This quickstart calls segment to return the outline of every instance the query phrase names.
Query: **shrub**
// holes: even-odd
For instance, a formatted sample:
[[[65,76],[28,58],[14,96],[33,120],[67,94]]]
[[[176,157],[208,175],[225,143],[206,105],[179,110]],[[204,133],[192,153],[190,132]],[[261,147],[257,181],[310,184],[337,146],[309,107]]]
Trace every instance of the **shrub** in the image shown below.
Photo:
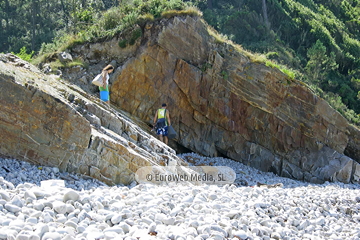
[[[59,61],[61,60],[56,59],[58,60],[50,62],[50,66],[53,72],[55,72],[60,69],[66,66],[64,64]]]
[[[213,66],[209,63],[207,62],[203,64],[200,69],[201,69],[202,72],[206,72],[208,70],[206,69],[211,69],[212,67]]]
[[[194,7],[189,7],[184,10],[168,10],[161,13],[161,17],[166,18],[170,18],[176,16],[197,16],[201,17],[202,15],[201,11],[198,8]]]
[[[127,40],[125,39],[121,39],[123,40],[120,40],[118,44],[120,48],[125,48],[127,45]]]
[[[279,58],[279,53],[277,52],[268,52],[266,55],[267,58],[270,59],[275,59]]]
[[[130,46],[131,45],[134,45],[136,40],[140,37],[142,36],[142,30],[139,28],[136,29],[132,32],[131,37],[129,41]]]
[[[124,17],[120,14],[119,13],[118,8],[111,8],[110,10],[106,11],[103,15],[101,23],[101,25],[104,30],[108,30],[113,29],[118,26],[121,22],[123,18]]]
[[[77,59],[73,60],[73,61],[66,64],[66,67],[70,67],[68,68],[78,66],[85,68],[88,68],[89,67],[88,63],[86,63],[83,61],[79,59]]]
[[[223,70],[224,71],[220,71],[222,72],[220,73],[223,79],[228,80],[229,76],[229,73],[227,71]]]
[[[26,47],[25,46],[21,48],[19,53],[16,53],[18,54],[12,52],[12,54],[16,55],[23,60],[28,61],[28,62],[32,60],[31,59],[34,53],[34,51],[32,51],[32,52],[28,54],[27,51]]]
[[[287,68],[284,67],[279,69],[291,79],[294,80],[295,78],[295,72],[294,72],[291,70]]]
[[[123,17],[122,22],[126,27],[134,26],[133,25],[137,23],[138,17],[139,15],[134,11],[132,12],[131,12],[125,16]]]
[[[279,65],[271,61],[267,60],[265,60],[265,65],[272,68],[276,68],[278,69],[286,75],[291,79],[293,80],[295,79],[295,75],[296,75],[294,71],[291,70],[285,66],[281,65]],[[261,58],[260,59],[261,61]]]
[[[228,39],[226,35],[220,34],[212,27],[210,26],[208,26],[207,30],[209,34],[210,35],[214,37],[216,45],[217,44],[222,44],[228,41]]]
[[[139,16],[137,20],[137,23],[141,26],[146,24],[146,22],[150,22],[154,21],[154,16],[152,14],[148,13],[145,14],[140,16]]]

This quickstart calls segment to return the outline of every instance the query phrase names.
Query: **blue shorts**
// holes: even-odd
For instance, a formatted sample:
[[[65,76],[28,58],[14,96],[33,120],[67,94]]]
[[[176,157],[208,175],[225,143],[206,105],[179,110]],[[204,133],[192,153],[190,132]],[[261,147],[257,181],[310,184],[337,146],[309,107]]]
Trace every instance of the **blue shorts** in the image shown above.
[[[157,135],[158,135],[168,136],[168,126],[166,126],[162,128],[158,128],[157,131]]]
[[[100,91],[100,98],[101,100],[106,102],[110,100],[109,91]]]

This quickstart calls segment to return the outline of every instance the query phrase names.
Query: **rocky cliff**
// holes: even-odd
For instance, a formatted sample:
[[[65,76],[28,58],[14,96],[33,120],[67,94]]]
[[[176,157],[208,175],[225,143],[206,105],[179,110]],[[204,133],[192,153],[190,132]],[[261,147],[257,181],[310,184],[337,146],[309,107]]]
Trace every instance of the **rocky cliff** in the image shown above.
[[[279,175],[312,182],[335,181],[349,182],[358,181],[360,176],[359,129],[351,125],[336,111],[329,106],[327,102],[317,96],[301,82],[291,79],[278,70],[253,61],[234,46],[217,40],[208,32],[206,24],[198,17],[178,17],[147,24],[143,29],[143,34],[136,44],[122,51],[115,43],[125,37],[121,36],[103,44],[90,44],[73,49],[72,54],[88,61],[94,60],[93,55],[106,56],[108,61],[115,60],[120,64],[112,79],[111,97],[114,104],[145,121],[150,123],[157,107],[163,102],[168,102],[173,124],[179,134],[177,142],[188,149],[209,156],[225,156],[265,171],[273,171]]]
[[[1,141],[0,152],[2,156],[25,160],[35,164],[59,167],[60,170],[87,175],[100,180],[110,185],[121,183],[128,184],[135,180],[134,174],[141,166],[164,165],[169,161],[176,161],[179,165],[185,163],[177,157],[175,151],[160,142],[140,127],[147,128],[141,122],[128,116],[120,110],[115,110],[107,106],[95,97],[85,92],[75,85],[70,84],[53,75],[45,75],[33,66],[20,60],[14,56],[9,54],[0,56],[0,85],[1,89],[0,102],[0,137]]]
[[[174,128],[178,133],[177,144],[193,151],[209,156],[225,156],[265,171],[271,171],[280,175],[310,182],[338,181],[347,182],[360,180],[359,129],[351,125],[322,99],[313,94],[304,84],[288,77],[278,70],[252,60],[235,46],[218,40],[209,33],[206,25],[199,17],[181,16],[150,23],[133,30],[141,29],[142,37],[137,40],[134,45],[120,48],[118,42],[125,38],[127,34],[121,34],[108,41],[97,43],[89,43],[74,47],[69,53],[74,57],[90,64],[89,69],[77,68],[63,69],[63,78],[79,87],[71,87],[71,95],[67,94],[63,97],[54,97],[52,101],[57,102],[64,98],[66,114],[62,114],[61,121],[47,120],[65,135],[68,140],[61,140],[53,136],[57,148],[65,148],[72,146],[73,157],[68,157],[63,161],[48,162],[60,165],[67,169],[76,169],[72,166],[85,156],[88,166],[92,164],[89,152],[95,151],[93,138],[101,133],[89,123],[78,123],[82,133],[83,139],[72,140],[76,126],[64,126],[64,122],[83,121],[86,113],[77,110],[72,104],[84,102],[79,108],[89,111],[93,105],[92,113],[102,119],[102,115],[106,110],[98,104],[89,104],[86,92],[95,93],[97,89],[88,83],[107,63],[112,62],[118,67],[111,78],[111,98],[112,104],[149,124],[152,122],[153,115],[162,102],[167,102]],[[39,144],[49,144],[50,139],[43,143],[29,139],[22,132],[22,127],[25,123],[20,122],[15,130],[25,143],[39,148]],[[162,159],[153,152],[148,153],[145,146],[141,150],[141,159]],[[14,99],[9,96],[0,100],[13,109]],[[32,96],[38,96],[31,92],[31,85],[23,83],[22,88]],[[105,124],[102,120],[101,125],[110,129],[118,125],[109,120]],[[116,169],[114,163],[105,163],[109,165],[96,165],[100,172],[112,165]],[[143,138],[136,134],[135,141],[130,137],[126,142],[143,142]],[[42,116],[54,116],[46,110],[41,110]],[[114,119],[121,122],[115,113],[107,113]],[[122,136],[126,126],[115,132]],[[1,152],[9,155],[11,151],[2,148]],[[33,129],[27,125],[29,137]],[[172,151],[166,148],[170,155],[175,158]],[[15,156],[29,156],[23,152]],[[95,158],[101,160],[99,151]],[[24,106],[22,101],[16,106]],[[5,123],[10,123],[11,119],[6,119]],[[24,109],[32,109],[26,105]],[[140,128],[134,127],[140,132]]]

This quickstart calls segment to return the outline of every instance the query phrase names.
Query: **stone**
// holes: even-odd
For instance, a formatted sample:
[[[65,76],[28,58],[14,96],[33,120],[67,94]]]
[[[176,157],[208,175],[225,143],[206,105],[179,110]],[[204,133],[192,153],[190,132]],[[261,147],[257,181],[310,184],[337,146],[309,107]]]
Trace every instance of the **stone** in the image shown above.
[[[78,226],[76,230],[77,230],[78,233],[82,233],[85,232],[86,228],[83,226]]]
[[[282,239],[280,233],[274,232],[271,233],[271,238],[279,240]]]
[[[63,200],[63,202],[66,202],[70,200],[75,201],[77,201],[79,198],[80,197],[78,192],[77,192],[73,190],[69,190],[71,191],[67,191],[64,195]]]
[[[71,220],[67,221],[63,224],[66,226],[71,227],[75,229],[77,229],[78,225],[73,221],[69,221]]]
[[[50,64],[44,64],[42,67],[42,71],[45,73],[50,73],[52,70]]]
[[[4,191],[0,191],[0,197],[6,201],[10,201],[11,198],[10,197],[8,193],[9,192]]]
[[[13,204],[7,203],[6,203],[4,207],[5,207],[5,209],[12,213],[16,213],[21,211],[21,208]]]
[[[32,225],[36,225],[38,222],[37,218],[34,217],[30,217],[26,219],[26,223]]]
[[[54,232],[46,232],[41,239],[44,240],[60,240],[62,239],[62,235],[60,233]]]
[[[52,203],[53,207],[54,211],[55,211],[59,214],[64,214],[68,211],[67,210],[66,204],[60,201],[55,201]]]
[[[301,222],[297,227],[299,230],[303,230],[310,225],[310,221],[309,220],[305,220]]]
[[[356,177],[355,173],[352,173],[353,169],[358,169],[360,165],[359,164],[359,163],[352,161],[352,159],[348,157],[344,156],[343,156],[339,159],[340,165],[337,169],[339,170],[333,175],[333,181],[339,181],[345,183],[350,183],[352,177],[354,180]]]
[[[70,204],[66,204],[66,212],[70,214],[73,213],[74,213],[75,209],[75,207],[74,206]]]
[[[115,239],[120,235],[115,232],[105,232],[104,235],[105,240],[108,240]]]
[[[122,229],[124,233],[129,233],[130,231],[130,225],[124,222],[120,222],[118,226]]]
[[[10,202],[12,204],[17,206],[21,208],[21,206],[22,208],[24,204],[23,203],[23,199],[22,199],[17,195],[15,195]]]
[[[24,198],[29,198],[33,200],[36,200],[37,198],[35,194],[34,193],[34,192],[27,190],[29,191],[26,191],[24,196],[26,197]]]
[[[24,231],[23,231],[16,236],[16,240],[29,240],[29,238],[30,232]]]
[[[119,226],[121,224],[108,228],[104,229],[104,231],[103,231],[105,235],[108,232],[114,232],[118,234],[122,234],[122,235],[129,232],[130,228],[129,229],[128,228],[126,232]]]
[[[41,202],[36,202],[33,204],[33,208],[39,211],[42,211],[44,209],[45,205]]]
[[[49,228],[50,230],[49,226],[43,223],[41,223],[37,225],[35,231],[34,231],[36,235],[40,236],[41,240],[42,238],[43,237],[45,233],[49,232]]]
[[[100,118],[93,114],[89,113],[88,112],[85,116],[86,119],[92,124],[99,126],[101,126],[101,122]]]
[[[174,225],[175,221],[175,218],[173,217],[169,217],[171,218],[167,218],[163,219],[163,223],[166,225]]]
[[[16,229],[24,229],[25,224],[23,220],[19,220],[17,219],[15,220],[14,220],[9,223],[9,227]]]
[[[241,231],[235,231],[233,232],[233,236],[238,238],[241,239],[247,239],[248,237],[247,233],[245,231],[239,230]]]
[[[119,214],[115,214],[111,219],[111,221],[113,224],[117,224],[121,222],[122,218],[123,217]]]
[[[58,57],[60,61],[64,63],[71,62],[73,61],[73,59],[70,53],[66,52],[62,52],[58,54]]]

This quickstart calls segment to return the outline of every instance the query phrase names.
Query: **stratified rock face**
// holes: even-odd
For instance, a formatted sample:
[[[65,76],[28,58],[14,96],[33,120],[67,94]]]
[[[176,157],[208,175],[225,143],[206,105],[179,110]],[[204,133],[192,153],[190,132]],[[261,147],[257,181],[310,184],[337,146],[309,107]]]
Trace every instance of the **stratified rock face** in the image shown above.
[[[188,149],[209,156],[225,156],[265,171],[272,171],[283,176],[312,182],[341,181],[346,183],[360,180],[360,130],[351,125],[322,99],[314,95],[304,84],[289,78],[281,72],[251,60],[234,46],[219,42],[207,32],[207,28],[199,17],[172,17],[148,24],[144,27],[142,37],[132,46],[122,49],[118,46],[121,36],[102,43],[89,43],[75,48],[69,53],[73,59],[79,58],[90,64],[89,70],[78,67],[63,70],[63,77],[81,88],[44,75],[27,63],[15,62],[18,67],[0,62],[0,86],[3,93],[0,97],[0,137],[3,141],[0,147],[0,154],[46,165],[59,166],[61,170],[90,175],[109,183],[128,183],[132,181],[134,173],[139,167],[157,164],[172,159],[180,163],[174,151],[156,140],[143,129],[147,126],[139,121],[131,120],[122,113],[108,109],[97,99],[85,92],[95,92],[97,88],[88,83],[109,63],[115,64],[116,70],[111,78],[111,101],[123,110],[150,124],[156,111],[163,102],[167,103],[173,125],[178,134],[176,141]],[[6,63],[7,59],[0,55],[0,60]]]
[[[168,160],[172,160],[181,164],[182,160],[175,155],[175,151],[160,142],[137,125],[141,123],[126,117],[122,112],[118,112],[108,107],[102,102],[73,85],[68,84],[53,76],[47,76],[31,65],[18,59],[12,55],[0,55],[0,86],[1,90],[0,99],[0,155],[27,161],[41,165],[58,167],[63,171],[73,172],[91,176],[111,185],[120,183],[128,184],[135,180],[134,173],[141,167],[162,164]]]
[[[200,19],[189,17],[176,17],[169,20],[145,26],[142,43],[135,56],[127,60],[115,74],[111,91],[111,99],[123,109],[150,123],[156,110],[164,102],[167,102],[173,125],[179,134],[177,141],[182,145],[196,152],[209,156],[225,156],[248,164],[264,171],[272,171],[280,175],[313,182],[358,180],[359,144],[359,130],[349,125],[345,119],[322,99],[314,95],[305,85],[288,77],[278,70],[267,67],[263,64],[253,62],[230,45],[216,42],[206,31],[206,27]]]

